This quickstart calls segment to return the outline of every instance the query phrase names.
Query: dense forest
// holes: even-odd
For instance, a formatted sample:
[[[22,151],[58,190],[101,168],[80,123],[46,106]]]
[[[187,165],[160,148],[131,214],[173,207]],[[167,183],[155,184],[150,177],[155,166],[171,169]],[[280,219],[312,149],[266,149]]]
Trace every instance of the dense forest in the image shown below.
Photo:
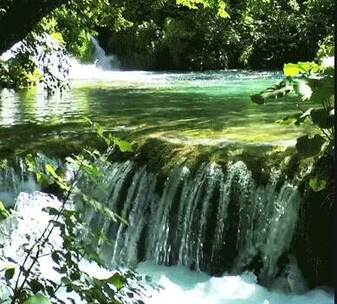
[[[0,304],[78,304],[82,303],[145,304],[224,304],[333,303],[334,218],[335,110],[335,3],[331,0],[1,0],[0,5]]]
[[[39,35],[46,33],[53,34],[64,43],[67,50],[83,62],[93,61],[93,47],[89,35],[97,36],[102,46],[109,52],[118,56],[121,68],[130,69],[161,70],[213,70],[229,68],[280,69],[286,62],[309,61],[314,59],[320,44],[334,33],[334,2],[330,0],[295,1],[240,1],[214,2],[193,1],[156,0],[150,1],[40,1],[32,5],[26,1],[4,1],[0,8],[2,16],[0,25],[1,33],[1,43],[0,52],[4,52],[16,42],[22,39],[29,33]],[[16,20],[22,20],[22,26],[16,26]]]

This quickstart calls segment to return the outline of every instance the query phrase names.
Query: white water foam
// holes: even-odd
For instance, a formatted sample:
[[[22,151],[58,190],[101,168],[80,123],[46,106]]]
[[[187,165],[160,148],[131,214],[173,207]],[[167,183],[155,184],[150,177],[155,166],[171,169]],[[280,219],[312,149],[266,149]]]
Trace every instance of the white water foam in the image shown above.
[[[158,292],[153,290],[151,299],[144,300],[146,304],[169,304],[173,303],[178,304],[319,304],[329,304],[333,303],[333,295],[320,289],[313,290],[307,293],[301,295],[287,294],[277,290],[268,290],[256,283],[256,277],[251,273],[246,273],[239,276],[234,276],[226,275],[222,277],[211,277],[203,273],[193,272],[182,266],[175,266],[169,267],[156,265],[146,262],[139,264],[137,270],[142,274],[150,275],[156,283],[160,284],[163,288]]]

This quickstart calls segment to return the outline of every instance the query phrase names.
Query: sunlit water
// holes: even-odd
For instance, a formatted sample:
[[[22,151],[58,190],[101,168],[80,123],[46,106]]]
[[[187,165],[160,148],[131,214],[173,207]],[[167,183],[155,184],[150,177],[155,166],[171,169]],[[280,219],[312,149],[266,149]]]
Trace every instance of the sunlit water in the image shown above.
[[[136,71],[102,71],[94,65],[81,65],[74,63],[70,75],[72,79],[70,90],[47,99],[40,88],[33,88],[16,92],[5,90],[1,91],[0,108],[0,126],[5,127],[0,130],[0,138],[10,141],[14,133],[22,138],[29,136],[34,140],[53,131],[68,130],[64,126],[71,124],[71,130],[79,131],[83,129],[83,115],[101,123],[109,130],[125,132],[134,139],[142,137],[159,137],[175,142],[186,142],[198,144],[215,144],[231,142],[284,144],[293,144],[299,135],[311,131],[307,126],[301,127],[276,124],[275,121],[297,111],[297,105],[293,99],[277,100],[261,106],[251,103],[250,96],[278,82],[283,76],[278,72],[257,72],[239,70],[198,73],[175,73]]]

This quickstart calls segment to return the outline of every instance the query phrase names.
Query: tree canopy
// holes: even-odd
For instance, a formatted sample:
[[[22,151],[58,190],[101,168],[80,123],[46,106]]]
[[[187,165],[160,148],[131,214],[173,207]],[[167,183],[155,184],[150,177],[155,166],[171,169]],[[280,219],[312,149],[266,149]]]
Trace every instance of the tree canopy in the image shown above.
[[[65,50],[83,62],[93,61],[93,46],[89,35],[98,37],[100,43],[106,51],[117,56],[123,69],[166,70],[214,70],[230,68],[281,69],[284,62],[310,61],[314,59],[319,46],[326,37],[334,33],[334,4],[332,0],[294,0],[290,1],[262,0],[250,0],[245,2],[236,0],[101,0],[97,1],[91,0],[40,0],[32,2],[27,0],[7,0],[0,3],[0,54],[19,41],[29,40],[32,48],[34,38],[49,34],[61,43]],[[1,70],[8,72],[3,74],[2,87],[9,83],[15,86],[27,83],[23,74],[34,75],[35,69],[31,62],[32,52],[26,52],[20,61],[16,60],[11,66]],[[8,74],[13,74],[13,70],[19,70],[21,76],[14,80],[8,81]],[[20,20],[19,27],[16,20]]]

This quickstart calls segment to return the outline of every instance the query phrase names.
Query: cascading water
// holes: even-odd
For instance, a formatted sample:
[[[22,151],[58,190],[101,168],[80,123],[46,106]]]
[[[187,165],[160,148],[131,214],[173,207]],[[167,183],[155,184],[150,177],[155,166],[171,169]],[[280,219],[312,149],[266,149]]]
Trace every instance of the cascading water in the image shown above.
[[[92,37],[91,38],[91,39],[95,48],[95,65],[99,68],[103,70],[118,70],[119,68],[119,64],[115,56],[111,55],[106,55],[106,53],[103,49],[99,44],[96,38]]]
[[[0,162],[0,200],[6,205],[4,206],[12,207],[14,206],[16,199],[21,192],[31,193],[35,191],[40,191],[41,187],[36,179],[36,175],[31,171],[38,170],[44,170],[46,162],[52,165],[57,168],[63,163],[59,159],[53,158],[54,159],[49,158],[42,154],[37,153],[36,157],[29,157],[24,158],[18,157]],[[31,166],[35,167],[30,169],[30,165]]]
[[[162,186],[159,181],[159,177],[144,167],[138,168],[131,160],[124,163],[116,163],[105,169],[104,179],[100,183],[101,187],[91,187],[83,181],[82,190],[95,195],[95,199],[106,203],[108,207],[128,221],[129,225],[122,223],[116,223],[84,209],[93,226],[105,232],[111,244],[97,244],[101,253],[110,264],[136,265],[140,261],[148,260],[158,264],[171,265],[183,265],[198,271],[205,271],[212,274],[220,274],[227,270],[238,273],[246,269],[256,270],[260,278],[267,282],[272,281],[277,274],[279,257],[289,248],[295,228],[300,200],[296,185],[285,181],[279,190],[276,186],[278,179],[277,172],[267,185],[256,186],[251,173],[243,162],[229,163],[225,173],[219,165],[212,163],[203,163],[194,176],[186,166],[177,167],[170,172]],[[254,260],[260,259],[261,267],[256,269]]]
[[[0,167],[0,200],[7,206],[13,206],[17,197],[20,192],[31,192],[41,190],[36,181],[33,174],[28,171],[27,166],[24,160],[20,158],[16,158],[9,166],[5,161]]]
[[[332,303],[332,296],[320,290],[307,293],[295,257],[288,255],[288,265],[283,265],[282,276],[280,278],[279,257],[287,254],[297,221],[300,198],[295,181],[279,183],[280,173],[275,170],[266,184],[257,184],[251,172],[243,161],[229,162],[225,169],[216,163],[203,163],[195,172],[183,165],[178,166],[170,171],[165,179],[145,166],[140,166],[132,160],[103,165],[104,174],[95,186],[84,179],[80,179],[80,188],[128,221],[128,225],[108,219],[101,214],[77,204],[91,226],[104,232],[109,242],[95,240],[93,245],[111,267],[123,265],[137,266],[137,270],[142,274],[152,275],[154,280],[166,288],[158,293],[152,292],[152,298],[144,300],[146,304],[164,302],[212,304],[243,303],[265,304],[292,303],[297,304],[304,303]],[[19,213],[43,207],[43,201],[57,203],[54,198],[50,201],[45,195],[35,192],[31,194],[21,194],[19,198]],[[27,177],[27,168],[21,164],[20,170],[15,170],[11,173],[17,180],[22,174]],[[274,282],[272,292],[256,284],[258,279],[266,283]],[[37,161],[42,167],[44,162],[53,162],[55,166],[61,165],[59,161],[47,159],[40,156]],[[2,170],[2,181],[7,180],[9,170]],[[303,293],[303,295],[283,294],[286,289],[290,291]],[[14,229],[13,236],[25,232]],[[39,225],[32,217],[32,225]],[[101,270],[95,269],[96,275],[100,275]],[[202,272],[220,276],[212,277]],[[33,214],[39,215],[41,211],[36,210]],[[77,199],[76,192],[73,197],[75,203]],[[222,275],[227,272],[235,275]],[[256,259],[262,264],[257,266]],[[16,229],[21,229],[19,224]],[[4,250],[10,250],[5,246]]]
[[[73,58],[70,61],[71,67],[69,71],[69,75],[70,79],[74,80],[93,79],[97,79],[106,80],[110,78],[115,78],[115,73],[118,73],[119,69],[119,64],[118,60],[115,56],[111,55],[107,55],[103,49],[99,44],[96,38],[92,37],[91,36],[91,40],[94,46],[94,63],[90,64],[82,64]]]

